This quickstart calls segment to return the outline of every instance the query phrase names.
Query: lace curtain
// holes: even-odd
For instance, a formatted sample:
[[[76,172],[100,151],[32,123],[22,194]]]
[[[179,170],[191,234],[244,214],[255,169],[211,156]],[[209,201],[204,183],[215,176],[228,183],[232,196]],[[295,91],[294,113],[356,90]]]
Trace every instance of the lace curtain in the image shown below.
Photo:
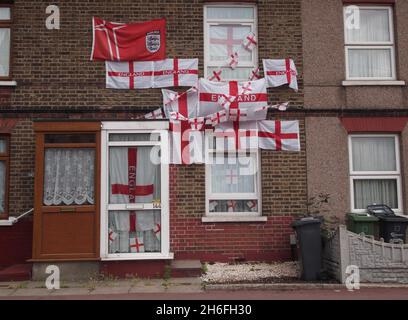
[[[349,49],[349,74],[351,78],[363,77],[364,78],[371,78],[375,77],[384,78],[392,76],[391,55],[391,50],[387,49]]]
[[[10,52],[10,29],[8,28],[0,28],[0,75],[1,77],[5,77],[9,76],[9,72]]]
[[[48,148],[45,152],[44,188],[43,203],[48,206],[55,205],[77,205],[94,204],[94,185],[95,163],[95,150],[82,148]]]
[[[355,205],[356,209],[366,209],[367,205],[378,204],[385,204],[392,208],[398,208],[397,189],[397,180],[393,179],[381,180],[370,180],[354,180],[354,191]]]

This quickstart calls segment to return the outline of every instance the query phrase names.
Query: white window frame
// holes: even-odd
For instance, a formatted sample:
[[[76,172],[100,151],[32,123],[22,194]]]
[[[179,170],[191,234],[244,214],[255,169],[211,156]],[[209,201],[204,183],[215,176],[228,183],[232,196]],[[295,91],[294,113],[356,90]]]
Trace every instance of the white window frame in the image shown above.
[[[216,3],[214,4],[210,4],[204,5],[204,77],[207,78],[209,77],[208,70],[209,67],[228,67],[227,61],[224,62],[224,64],[221,62],[210,62],[209,37],[210,31],[210,26],[223,25],[237,25],[250,26],[252,31],[258,36],[257,29],[258,18],[257,13],[257,5],[247,4],[234,4]],[[252,8],[254,12],[254,19],[229,19],[225,20],[221,19],[207,19],[207,9],[211,7],[243,7]],[[254,53],[252,56],[252,62],[239,61],[237,68],[244,67],[256,69],[258,66],[258,47],[257,45],[253,51]],[[222,79],[225,80],[248,80],[246,79]]]
[[[166,160],[169,156],[168,143],[168,121],[108,121],[102,122],[101,139],[101,223],[100,232],[101,236],[100,255],[102,260],[143,260],[166,259],[173,259],[173,255],[170,251],[169,205],[169,166]],[[161,252],[153,253],[117,253],[113,254],[108,251],[109,246],[107,234],[108,234],[108,217],[109,211],[121,209],[122,210],[153,210],[153,204],[109,204],[109,146],[160,146],[161,156],[163,160],[161,166]],[[160,141],[121,141],[109,142],[109,134],[113,134],[117,133],[124,134],[147,133],[154,133],[160,133]]]
[[[350,205],[352,213],[362,213],[366,212],[366,209],[355,209],[354,192],[354,180],[384,180],[388,179],[392,180],[396,180],[397,188],[398,208],[393,208],[396,214],[403,215],[403,207],[401,175],[400,162],[400,140],[398,135],[394,134],[351,134],[348,138],[349,159],[350,185]],[[360,137],[378,138],[389,137],[387,138],[393,137],[395,145],[396,169],[395,171],[355,171],[353,167],[353,158],[352,139]]]
[[[348,6],[344,6],[343,11],[344,30],[345,48],[346,76],[346,80],[353,81],[353,80],[360,81],[368,80],[379,81],[383,80],[388,81],[397,81],[396,72],[395,42],[394,32],[393,11],[393,6],[357,6],[361,10],[367,9],[372,10],[381,10],[388,9],[389,19],[390,41],[382,42],[374,42],[366,41],[362,42],[358,41],[349,41],[347,36],[346,15],[346,11]],[[387,49],[391,51],[391,77],[350,77],[349,62],[349,49]]]
[[[261,176],[260,172],[261,168],[261,161],[260,157],[261,155],[259,149],[251,149],[247,151],[237,151],[229,154],[240,156],[246,156],[250,155],[255,157],[255,162],[257,166],[256,170],[255,187],[255,193],[212,193],[211,187],[212,187],[212,166],[207,160],[206,163],[205,169],[206,183],[206,217],[226,217],[230,218],[251,217],[258,217],[262,216],[262,205]],[[210,200],[257,200],[258,208],[258,212],[210,212],[209,205]],[[218,151],[214,149],[210,149],[208,139],[206,139],[205,148],[206,156],[211,157],[215,155],[225,156],[229,152],[222,151]],[[229,158],[225,158],[227,162]]]

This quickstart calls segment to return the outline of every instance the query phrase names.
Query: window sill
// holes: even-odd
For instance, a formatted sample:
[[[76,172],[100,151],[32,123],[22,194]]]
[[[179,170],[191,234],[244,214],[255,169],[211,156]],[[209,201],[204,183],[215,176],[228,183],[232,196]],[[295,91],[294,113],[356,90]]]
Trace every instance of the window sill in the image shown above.
[[[102,262],[103,261],[121,261],[142,260],[170,260],[174,259],[174,253],[164,254],[159,253],[155,254],[146,254],[140,253],[138,254],[131,254],[135,256],[129,256],[128,254],[122,255],[119,254],[116,256],[101,257]]]
[[[17,86],[17,82],[15,81],[4,81],[0,80],[0,87],[5,86],[12,87]]]
[[[265,216],[206,216],[201,218],[203,223],[226,222],[267,222],[267,217]]]
[[[342,85],[347,87],[348,86],[404,86],[406,85],[405,81],[389,80],[347,80],[342,82]]]

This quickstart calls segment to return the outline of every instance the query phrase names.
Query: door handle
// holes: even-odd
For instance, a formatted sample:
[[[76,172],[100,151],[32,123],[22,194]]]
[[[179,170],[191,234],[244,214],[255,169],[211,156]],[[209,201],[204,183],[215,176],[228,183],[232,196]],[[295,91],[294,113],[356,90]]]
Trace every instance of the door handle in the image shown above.
[[[76,209],[74,208],[60,208],[60,212],[63,213],[71,213],[76,211]]]

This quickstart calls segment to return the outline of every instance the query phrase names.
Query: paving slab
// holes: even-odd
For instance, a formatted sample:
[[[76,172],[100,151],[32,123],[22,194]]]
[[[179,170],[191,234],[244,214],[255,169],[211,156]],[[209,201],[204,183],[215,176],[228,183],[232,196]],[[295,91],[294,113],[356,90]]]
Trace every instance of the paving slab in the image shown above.
[[[135,286],[130,289],[129,293],[165,293],[166,291],[166,289],[160,284],[161,285],[145,286],[141,285]]]
[[[204,290],[200,287],[202,286],[192,285],[178,285],[176,286],[171,286],[167,287],[166,292],[169,293],[197,293],[204,292]]]
[[[168,280],[168,283],[171,285],[201,285],[202,283],[202,281],[200,277],[191,277],[189,278],[172,278]]]
[[[65,296],[70,295],[68,296],[79,295],[89,295],[89,290],[86,288],[61,288],[63,289],[53,290],[52,289],[50,296]]]
[[[8,296],[12,294],[15,290],[16,289],[6,289],[0,288],[0,297],[4,296]]]
[[[131,286],[129,284],[128,286],[124,286],[104,287],[98,287],[91,291],[90,293],[91,295],[110,294],[126,294],[131,290]]]
[[[47,296],[51,294],[51,290],[46,289],[32,288],[33,289],[27,288],[29,289],[18,289],[14,292],[13,292],[12,296],[22,296],[26,297],[37,296]]]

